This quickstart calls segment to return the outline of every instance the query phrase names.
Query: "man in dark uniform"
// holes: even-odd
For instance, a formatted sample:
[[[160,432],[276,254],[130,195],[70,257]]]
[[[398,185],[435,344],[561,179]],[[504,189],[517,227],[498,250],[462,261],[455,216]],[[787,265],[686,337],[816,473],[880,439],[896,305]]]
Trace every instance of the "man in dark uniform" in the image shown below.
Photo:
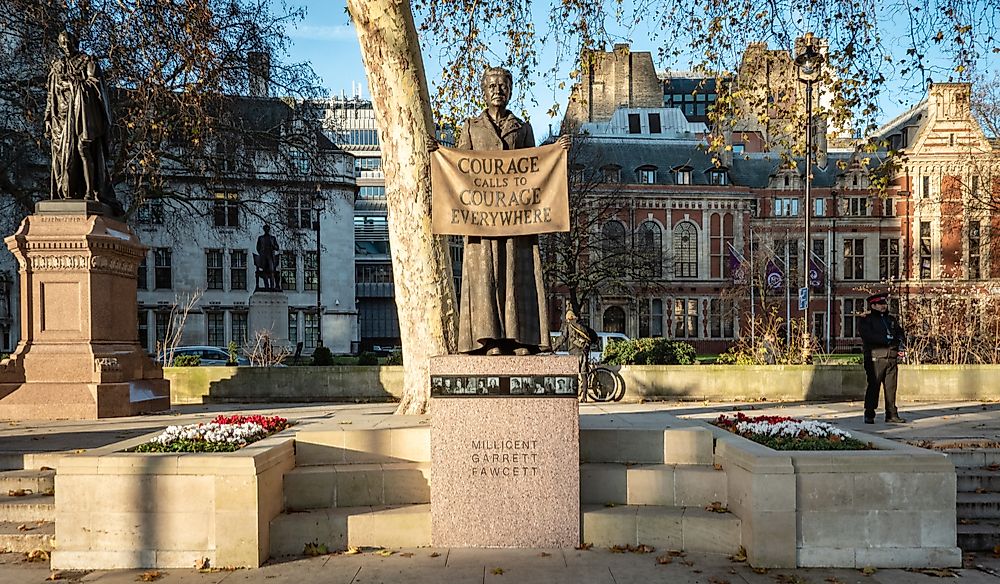
[[[906,423],[899,415],[896,408],[897,362],[903,355],[904,332],[897,318],[888,313],[888,293],[873,294],[866,299],[871,311],[860,320],[859,331],[864,347],[864,366],[867,378],[867,386],[864,409],[864,423],[873,424],[878,403],[880,386],[884,386],[885,421],[889,423]]]

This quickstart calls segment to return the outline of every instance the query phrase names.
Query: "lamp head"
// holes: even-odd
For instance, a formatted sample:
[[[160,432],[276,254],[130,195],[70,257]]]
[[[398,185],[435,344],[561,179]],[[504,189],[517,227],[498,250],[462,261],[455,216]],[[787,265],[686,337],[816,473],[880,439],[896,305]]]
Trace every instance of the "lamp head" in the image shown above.
[[[796,57],[795,62],[798,72],[799,79],[803,82],[813,82],[817,80],[821,72],[825,57],[817,50],[811,34],[807,34],[804,39],[805,43],[805,49]]]

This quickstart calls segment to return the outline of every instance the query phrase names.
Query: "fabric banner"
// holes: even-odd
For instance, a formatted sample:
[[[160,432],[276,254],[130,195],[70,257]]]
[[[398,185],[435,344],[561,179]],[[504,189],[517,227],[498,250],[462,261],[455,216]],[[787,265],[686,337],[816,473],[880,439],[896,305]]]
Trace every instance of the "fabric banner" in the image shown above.
[[[432,232],[437,234],[497,237],[569,231],[569,218],[566,150],[556,144],[541,147],[498,151],[473,151],[440,147],[431,154],[431,173],[433,193]]]
[[[728,243],[729,251],[729,267],[732,283],[736,285],[741,285],[747,283],[748,270],[747,270],[745,257],[737,251],[732,244]]]
[[[815,289],[819,289],[823,287],[825,282],[824,273],[817,260],[810,258],[809,275],[808,273],[809,286]]]
[[[781,290],[784,286],[784,276],[781,268],[777,265],[773,259],[769,259],[766,265],[766,287],[772,290]]]

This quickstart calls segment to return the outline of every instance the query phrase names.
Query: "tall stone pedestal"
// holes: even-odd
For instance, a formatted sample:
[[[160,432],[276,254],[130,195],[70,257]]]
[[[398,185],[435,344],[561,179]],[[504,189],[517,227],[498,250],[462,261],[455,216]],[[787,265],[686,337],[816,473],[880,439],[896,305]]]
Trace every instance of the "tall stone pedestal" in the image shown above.
[[[435,547],[532,548],[569,548],[580,544],[579,414],[575,388],[579,361],[574,357],[550,356],[511,357],[450,356],[431,359],[432,404],[431,457],[431,491],[432,543]]]
[[[161,367],[151,361],[137,341],[136,271],[146,249],[126,225],[103,215],[102,205],[85,201],[50,201],[37,204],[36,213],[25,218],[17,232],[4,241],[19,263],[20,289],[21,339],[15,352],[0,364],[0,419],[89,419],[130,415],[170,409],[169,382],[163,379]]]
[[[267,330],[270,336],[272,346],[285,348],[289,346],[288,331],[289,316],[287,295],[283,292],[275,292],[255,291],[249,298],[249,322],[251,339],[256,331]]]

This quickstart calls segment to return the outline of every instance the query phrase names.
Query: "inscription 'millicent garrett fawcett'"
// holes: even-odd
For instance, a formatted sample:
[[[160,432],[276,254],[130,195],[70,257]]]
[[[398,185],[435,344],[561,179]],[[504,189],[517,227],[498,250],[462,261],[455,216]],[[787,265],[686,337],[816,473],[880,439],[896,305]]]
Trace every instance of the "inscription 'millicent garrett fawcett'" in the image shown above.
[[[474,451],[470,457],[472,465],[471,470],[472,476],[502,477],[533,477],[539,475],[537,440],[506,439],[508,440],[471,440],[471,446]]]

